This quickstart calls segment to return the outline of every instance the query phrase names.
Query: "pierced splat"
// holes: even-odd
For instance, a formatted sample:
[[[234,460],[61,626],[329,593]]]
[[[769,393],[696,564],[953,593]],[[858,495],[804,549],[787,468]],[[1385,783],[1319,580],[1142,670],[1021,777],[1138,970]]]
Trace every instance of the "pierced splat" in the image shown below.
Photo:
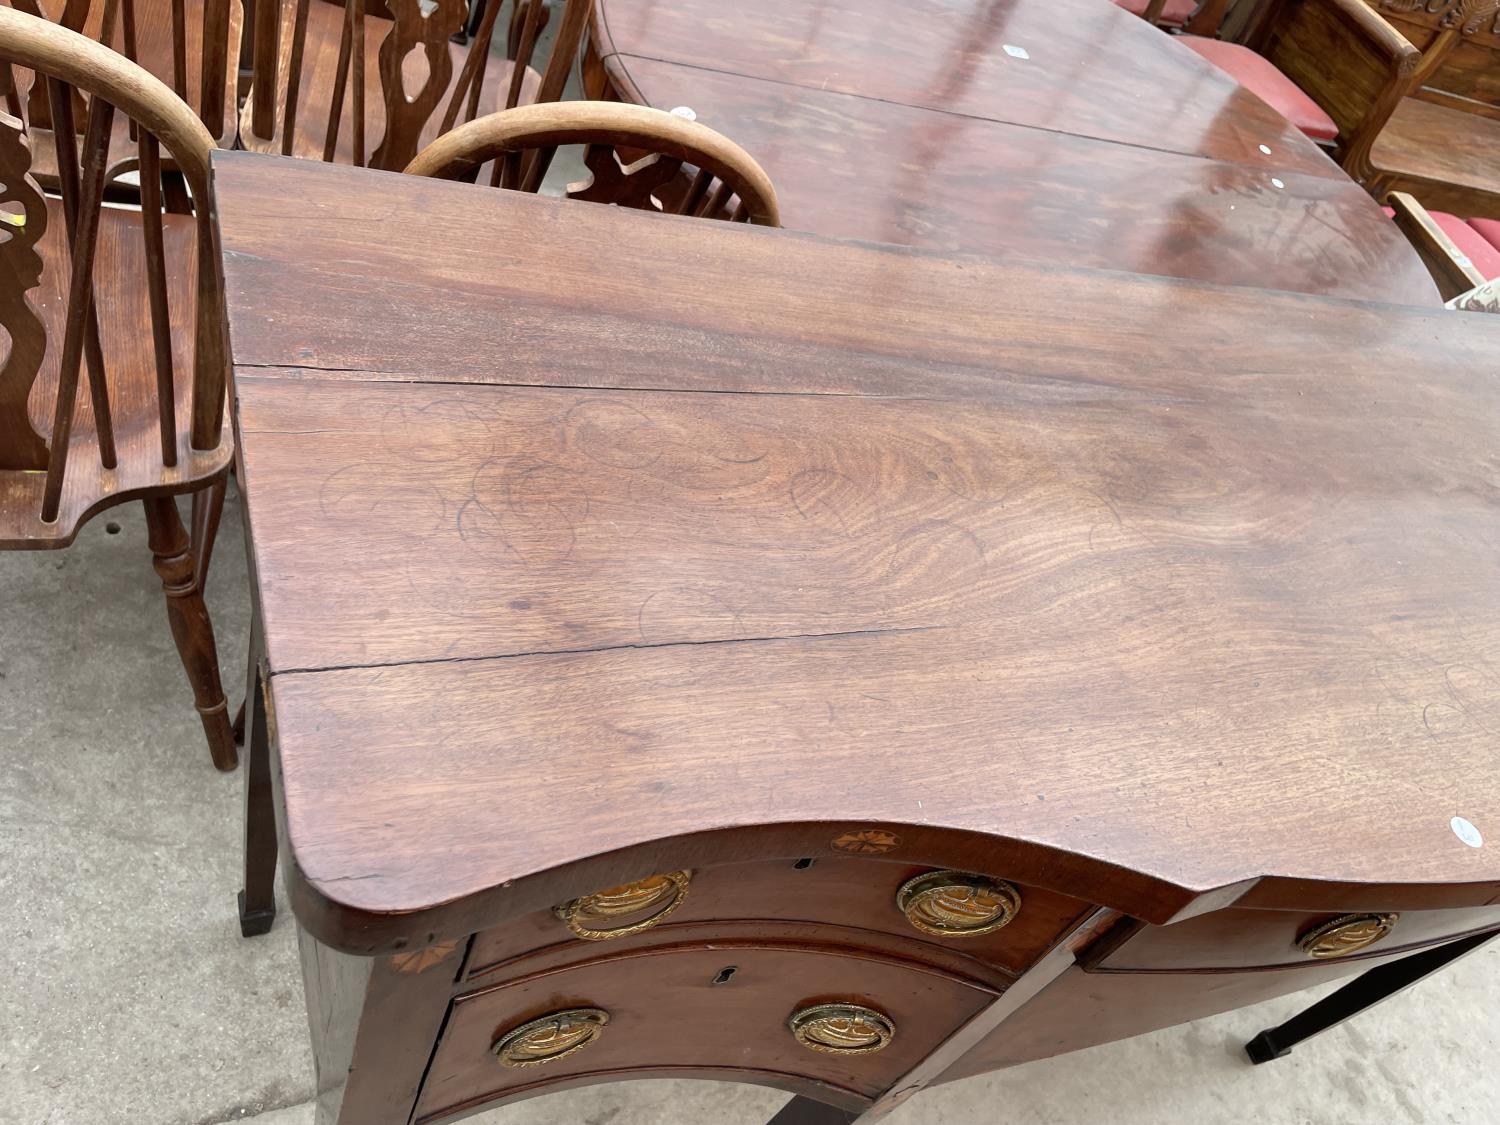
[[[659,211],[663,209],[655,193],[666,187],[677,175],[682,161],[657,154],[648,154],[628,164],[622,161],[616,148],[608,144],[591,144],[585,148],[584,162],[590,173],[589,179],[568,184],[567,198],[617,205],[637,209]]]
[[[387,0],[393,22],[378,52],[387,131],[369,163],[376,168],[401,169],[417,152],[422,127],[432,115],[447,90],[452,77],[452,58],[448,44],[449,38],[463,29],[469,8],[462,0]],[[407,89],[407,78],[420,73],[421,68],[407,65],[408,57],[415,49],[425,57],[425,75],[415,89]]]
[[[1445,66],[1453,52],[1463,41],[1476,42],[1482,48],[1495,50],[1494,38],[1500,34],[1500,0],[1380,0],[1379,8],[1391,14],[1395,26],[1421,47],[1422,52],[1414,76],[1415,87],[1431,86],[1465,97],[1486,100],[1481,92],[1467,88],[1471,80],[1461,66],[1456,72]],[[1453,78],[1458,80],[1458,86],[1450,85]]]
[[[1472,36],[1487,30],[1491,35],[1500,35],[1500,0],[1380,0],[1378,8],[1392,13],[1411,17],[1425,26],[1432,26],[1442,31],[1451,31],[1463,36]],[[1435,21],[1419,18],[1424,16],[1436,17]]]
[[[44,194],[31,174],[31,153],[23,122],[8,114],[0,113],[0,323],[8,337],[8,347],[0,373],[0,469],[46,469],[48,457],[47,446],[30,422],[26,404],[46,352],[46,329],[28,294],[40,284],[43,265],[37,246],[46,229],[48,214]]]

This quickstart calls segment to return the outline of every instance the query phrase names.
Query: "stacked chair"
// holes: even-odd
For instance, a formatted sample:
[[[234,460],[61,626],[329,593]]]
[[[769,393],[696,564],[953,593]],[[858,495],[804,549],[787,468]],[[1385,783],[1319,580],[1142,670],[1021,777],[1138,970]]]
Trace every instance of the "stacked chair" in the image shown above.
[[[774,189],[749,154],[704,125],[645,107],[559,101],[576,62],[590,0],[562,0],[551,51],[539,61],[537,46],[550,15],[541,0],[496,0],[477,19],[463,0],[352,0],[261,0],[255,3],[248,73],[240,74],[244,18],[238,0],[11,0],[0,11],[0,259],[0,322],[8,338],[0,365],[0,549],[67,548],[87,519],[118,504],[141,501],[171,627],[217,769],[234,770],[242,718],[231,723],[203,591],[233,459],[224,304],[214,227],[209,152],[237,145],[276,154],[489,183],[514,190],[539,191],[558,145],[582,145],[589,176],[563,193],[574,199],[771,225],[778,221]],[[175,497],[191,497],[191,518],[184,526]],[[504,28],[505,50],[492,52],[498,28]]]
[[[1227,6],[1225,0],[1173,4],[1173,0],[1116,0],[1122,6],[1168,30],[1186,30],[1174,40],[1222,70],[1329,151],[1350,176],[1388,204],[1385,209],[1416,248],[1451,307],[1494,312],[1500,287],[1500,81],[1494,76],[1492,40],[1500,33],[1500,0],[1452,0],[1424,5],[1398,0],[1262,0],[1251,15],[1244,45],[1216,37]],[[1412,192],[1454,210],[1426,210]]]
[[[1205,0],[1195,8],[1182,0],[1118,0],[1122,5],[1168,30],[1186,30],[1177,40],[1267,102],[1304,133],[1327,148],[1350,176],[1379,196],[1394,190],[1413,192],[1453,212],[1500,220],[1500,74],[1495,65],[1500,32],[1500,0],[1276,0],[1255,2],[1240,43],[1219,38],[1226,0]]]

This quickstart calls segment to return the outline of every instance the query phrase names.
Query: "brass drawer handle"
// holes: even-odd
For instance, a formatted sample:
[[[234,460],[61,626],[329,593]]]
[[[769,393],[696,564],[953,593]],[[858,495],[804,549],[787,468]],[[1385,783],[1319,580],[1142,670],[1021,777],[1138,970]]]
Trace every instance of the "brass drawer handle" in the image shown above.
[[[536,1066],[555,1061],[582,1050],[596,1041],[610,1017],[606,1011],[595,1008],[580,1008],[556,1012],[525,1023],[498,1037],[491,1047],[492,1052],[503,1066],[516,1067]]]
[[[984,876],[944,870],[918,875],[902,885],[897,894],[896,904],[912,926],[926,933],[944,937],[972,936],[993,932],[1008,924],[1021,909],[1020,893],[1009,883]]]
[[[813,1051],[844,1055],[870,1054],[881,1050],[891,1042],[895,1033],[895,1025],[887,1016],[873,1009],[853,1004],[822,1004],[799,1010],[789,1018],[788,1025],[793,1035],[800,1044]]]
[[[576,937],[590,940],[606,940],[644,931],[659,923],[680,906],[688,892],[690,871],[682,870],[652,876],[582,897],[556,907],[554,911]],[[657,906],[654,913],[640,921],[615,927],[607,926],[611,920],[635,914]]]
[[[1399,913],[1362,913],[1341,916],[1315,927],[1304,934],[1298,941],[1299,948],[1310,957],[1317,959],[1337,958],[1365,949],[1387,936],[1393,929],[1399,917]]]

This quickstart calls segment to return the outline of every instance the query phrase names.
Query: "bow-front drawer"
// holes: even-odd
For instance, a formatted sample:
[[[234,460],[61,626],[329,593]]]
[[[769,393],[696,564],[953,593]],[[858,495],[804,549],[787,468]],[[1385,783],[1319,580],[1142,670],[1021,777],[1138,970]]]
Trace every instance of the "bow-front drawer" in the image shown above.
[[[535,957],[550,965],[572,963],[605,950],[644,948],[661,943],[768,934],[880,946],[998,983],[1022,971],[1090,906],[1079,900],[995,876],[843,857],[730,864],[697,870],[664,872],[567,901],[477,935],[469,963],[469,978],[501,979],[513,973],[536,971]]]
[[[1500,907],[1451,910],[1328,912],[1318,913],[1231,908],[1218,911],[1172,925],[1144,927],[1093,966],[1097,971],[1118,972],[1200,971],[1284,967],[1318,961],[1376,958],[1500,926]]]
[[[597,952],[595,960],[562,971],[544,970],[456,998],[418,1103],[416,1119],[425,1122],[547,1085],[666,1073],[742,1079],[808,1093],[856,1107],[875,1097],[993,999],[994,993],[929,969],[862,950],[802,947],[772,942],[728,941],[711,946],[673,946],[643,951]]]

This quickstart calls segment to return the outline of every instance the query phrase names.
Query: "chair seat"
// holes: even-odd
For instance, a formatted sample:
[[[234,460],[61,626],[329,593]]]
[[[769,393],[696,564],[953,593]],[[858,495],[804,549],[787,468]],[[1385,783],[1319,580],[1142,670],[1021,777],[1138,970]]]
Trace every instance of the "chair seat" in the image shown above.
[[[139,211],[109,207],[102,211],[95,269],[95,292],[118,457],[116,470],[102,471],[85,369],[81,374],[59,519],[50,525],[40,520],[45,472],[0,469],[0,548],[65,548],[88,517],[107,507],[152,492],[187,492],[227,470],[234,445],[227,425],[217,450],[195,453],[190,447],[192,367],[194,346],[196,230],[191,216],[165,215],[164,242],[171,313],[178,465],[163,467],[156,404],[156,374],[148,296],[143,280],[147,275]],[[68,260],[61,202],[48,198],[48,229],[36,247],[43,260],[41,283],[28,294],[48,333],[46,353],[27,402],[32,426],[45,440],[51,433],[67,304]]]
[[[337,59],[344,15],[343,4],[311,3],[309,10],[292,154],[303,159],[323,159],[337,68]],[[372,14],[365,17],[365,164],[369,164],[386,131],[379,51],[393,23]],[[240,143],[245,149],[278,154],[282,151],[281,133],[292,36],[290,20],[295,5],[285,5],[273,136],[266,139],[253,131],[254,88],[248,92],[240,117]],[[451,62],[451,76],[440,100],[424,124],[412,156],[438,137],[451,93],[458,80],[469,49],[451,42],[447,44]],[[514,64],[493,55],[487,62],[476,117],[503,108]],[[334,163],[354,164],[352,91],[346,94],[334,158]],[[533,103],[540,86],[540,76],[528,66],[523,76],[519,104]],[[408,160],[401,159],[390,170],[400,171]]]
[[[1468,221],[1468,225],[1476,231],[1493,247],[1500,253],[1500,221],[1484,218],[1473,218]]]
[[[1175,39],[1236,80],[1240,85],[1266,102],[1297,129],[1316,141],[1332,142],[1338,138],[1338,127],[1331,117],[1310,97],[1266,59],[1242,45],[1203,37],[1184,35]]]
[[[1161,12],[1161,19],[1163,23],[1180,26],[1187,23],[1198,6],[1196,0],[1167,0]],[[1151,0],[1112,0],[1116,5],[1139,17],[1144,17]]]
[[[1411,192],[1427,204],[1470,216],[1500,219],[1500,120],[1409,96],[1401,101],[1372,146],[1370,161],[1381,187]]]
[[[1487,281],[1500,277],[1500,223],[1485,219],[1467,220],[1447,212],[1429,210],[1427,213],[1434,223],[1454,244]],[[1394,216],[1394,210],[1389,206],[1382,209],[1389,216]]]

